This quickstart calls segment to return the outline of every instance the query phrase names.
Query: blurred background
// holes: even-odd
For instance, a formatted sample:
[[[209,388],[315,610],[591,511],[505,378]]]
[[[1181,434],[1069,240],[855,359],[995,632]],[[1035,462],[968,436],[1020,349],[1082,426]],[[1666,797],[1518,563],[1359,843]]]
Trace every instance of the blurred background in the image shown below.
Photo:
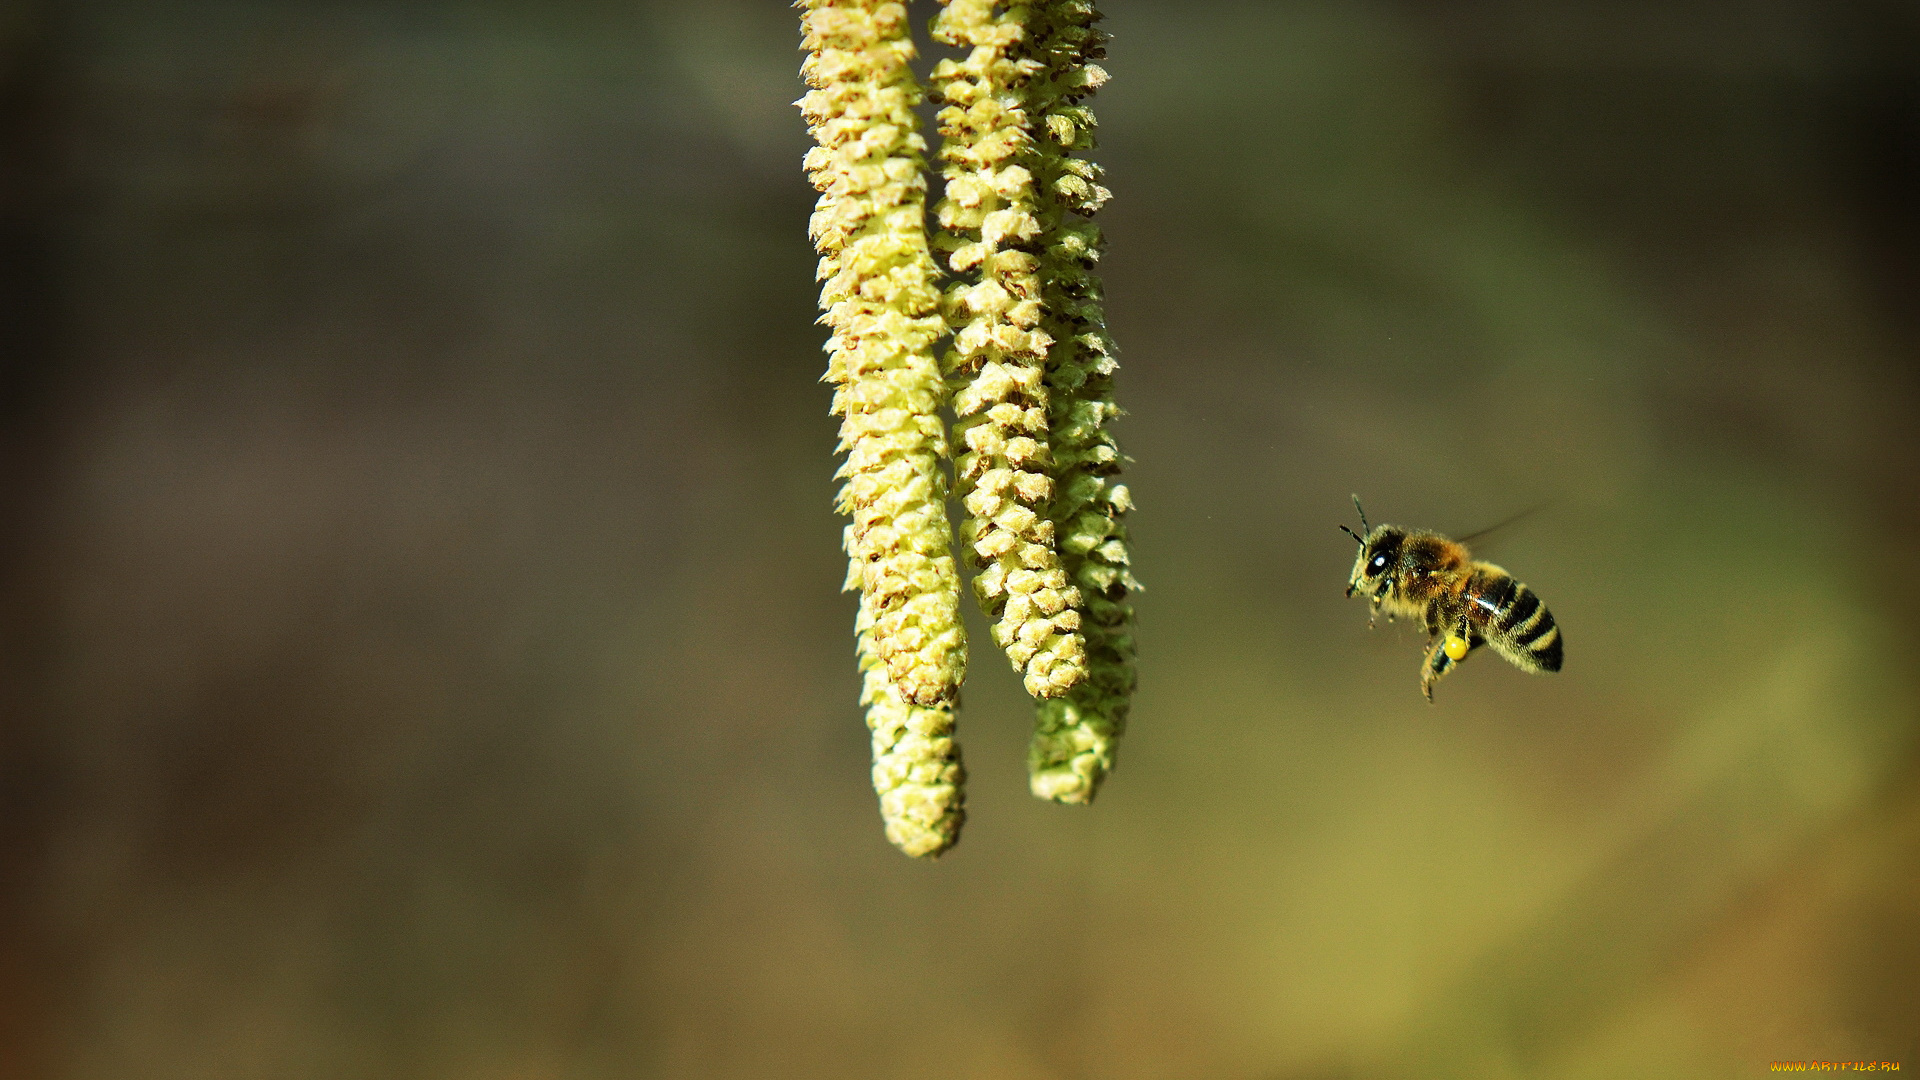
[[[808,220],[796,13],[776,1],[6,0],[0,34],[0,1077],[543,1080],[643,1077],[1320,1080],[1758,1076],[1773,1059],[1892,1060],[1920,1069],[1920,556],[1920,10],[1903,0],[1180,0],[1107,0],[1113,80],[1097,100],[1110,187],[1108,281],[1132,471],[1143,678],[1119,770],[1091,810],[1038,804],[1024,790],[1029,705],[979,624],[962,722],[972,819],[956,852],[923,865],[886,846],[869,784],[841,552]],[[1419,699],[1420,636],[1344,599],[1353,491],[1380,520],[1462,534],[1540,506],[1480,547],[1546,598],[1568,638],[1565,673],[1534,679],[1484,655]]]

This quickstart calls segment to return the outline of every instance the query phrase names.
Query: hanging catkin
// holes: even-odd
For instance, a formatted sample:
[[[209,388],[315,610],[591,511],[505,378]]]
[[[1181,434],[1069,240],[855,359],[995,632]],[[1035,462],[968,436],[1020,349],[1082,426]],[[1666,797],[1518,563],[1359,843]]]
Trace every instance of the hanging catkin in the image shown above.
[[[925,226],[924,140],[917,132],[913,109],[921,94],[907,63],[915,55],[903,5],[869,0],[805,0],[803,76],[813,88],[800,103],[817,145],[806,156],[807,172],[821,194],[809,228],[821,257],[823,321],[831,327],[827,380],[837,385],[832,410],[841,417],[840,450],[846,453],[838,508],[854,519],[844,535],[849,564],[847,587],[859,589],[870,612],[872,647],[904,701],[927,706],[951,700],[965,672],[966,652],[942,465],[948,447],[940,413],[948,394],[933,346],[945,332]]]
[[[1030,786],[1036,796],[1068,803],[1089,803],[1113,765],[1136,681],[1130,594],[1140,587],[1131,574],[1124,515],[1131,507],[1129,491],[1116,479],[1125,461],[1107,428],[1122,412],[1113,401],[1114,346],[1106,328],[1100,280],[1094,270],[1104,242],[1099,228],[1087,220],[1109,198],[1098,167],[1082,156],[1094,147],[1094,117],[1081,101],[1107,79],[1094,60],[1104,57],[1105,35],[1093,26],[1100,16],[1088,0],[1052,0],[1041,4],[1034,49],[1047,74],[1032,87],[1032,104],[1042,133],[1036,171],[1041,192],[1043,328],[1053,340],[1045,365],[1056,489],[1050,510],[1068,579],[1083,594],[1088,678],[1059,699],[1039,703],[1029,755]]]
[[[856,630],[873,756],[872,776],[889,841],[911,856],[936,856],[956,842],[963,819],[963,773],[954,736],[953,702],[966,662],[942,461],[948,451],[941,411],[948,392],[933,346],[946,333],[925,226],[924,146],[913,110],[921,94],[908,66],[914,54],[903,4],[856,0],[803,0],[804,77],[813,89],[799,102],[817,144],[806,156],[805,167],[820,196],[809,229],[821,256],[823,321],[831,327],[827,380],[836,385],[832,411],[841,417],[840,511],[853,516],[843,541],[850,561],[846,587],[861,592]]]
[[[1045,317],[1040,276],[1042,237],[1030,90],[1046,69],[1032,54],[1033,5],[982,0],[944,0],[932,30],[936,40],[965,49],[965,56],[937,63],[930,82],[943,107],[938,113],[945,192],[936,209],[941,231],[937,243],[959,279],[948,288],[944,305],[955,334],[950,365],[958,375],[955,435],[965,445],[956,460],[956,482],[964,511],[960,541],[978,570],[972,585],[993,631],[1031,696],[1056,698],[1086,677],[1080,593],[1072,586],[1055,545],[1055,526],[1045,511],[1054,493],[1045,366],[1051,336],[1041,327]]]

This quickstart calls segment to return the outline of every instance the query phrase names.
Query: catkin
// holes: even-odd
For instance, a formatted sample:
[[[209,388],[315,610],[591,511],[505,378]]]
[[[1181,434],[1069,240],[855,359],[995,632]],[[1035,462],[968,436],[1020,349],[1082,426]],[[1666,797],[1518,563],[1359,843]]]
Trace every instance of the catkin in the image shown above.
[[[1032,103],[1041,133],[1035,171],[1040,190],[1042,328],[1052,339],[1045,370],[1056,487],[1050,513],[1067,577],[1084,597],[1088,677],[1059,700],[1039,702],[1029,756],[1030,788],[1036,796],[1066,803],[1089,803],[1112,766],[1136,681],[1130,594],[1140,587],[1131,573],[1123,515],[1132,507],[1128,489],[1116,479],[1125,461],[1107,427],[1122,412],[1113,402],[1114,346],[1106,328],[1100,281],[1094,269],[1104,243],[1100,230],[1087,219],[1109,199],[1098,167],[1080,156],[1094,148],[1092,112],[1079,102],[1105,81],[1106,73],[1093,61],[1104,56],[1105,35],[1093,26],[1100,16],[1088,0],[1052,0],[1040,4],[1033,49],[1048,73],[1032,86]]]
[[[951,701],[924,707],[907,702],[895,687],[873,643],[871,612],[863,599],[858,627],[860,665],[864,673],[861,699],[871,734],[872,776],[888,840],[907,855],[926,858],[939,855],[957,842],[964,819],[964,770],[954,737],[955,717]]]
[[[809,227],[820,256],[822,321],[831,328],[827,381],[836,385],[832,411],[841,418],[839,450],[846,454],[837,507],[852,518],[843,541],[850,561],[846,588],[861,590],[872,651],[904,703],[929,707],[952,699],[964,674],[966,655],[942,461],[949,451],[940,411],[949,395],[934,345],[946,332],[925,225],[924,143],[913,110],[922,94],[907,64],[915,56],[904,4],[871,0],[802,0],[805,61],[801,72],[812,89],[799,103],[817,145],[806,154],[805,167],[820,196]]]
[[[1055,528],[1045,509],[1053,496],[1045,358],[1052,339],[1042,325],[1041,236],[1029,92],[1045,64],[1030,54],[1033,5],[986,0],[946,0],[932,27],[935,40],[967,49],[966,56],[937,63],[931,77],[932,91],[944,106],[938,113],[945,191],[935,211],[942,231],[936,243],[959,278],[947,289],[944,308],[955,335],[949,367],[957,373],[955,434],[965,445],[955,461],[956,485],[965,510],[959,536],[978,572],[972,581],[976,597],[993,623],[992,633],[1035,698],[1056,698],[1086,677],[1080,594],[1071,584],[1055,545]]]

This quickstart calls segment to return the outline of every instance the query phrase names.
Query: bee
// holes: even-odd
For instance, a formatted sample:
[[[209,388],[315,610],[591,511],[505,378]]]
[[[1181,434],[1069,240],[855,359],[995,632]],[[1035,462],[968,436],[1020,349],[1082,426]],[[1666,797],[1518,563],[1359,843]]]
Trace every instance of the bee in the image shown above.
[[[1472,559],[1467,545],[1436,533],[1385,525],[1370,527],[1357,496],[1353,497],[1364,531],[1358,534],[1344,524],[1339,527],[1358,542],[1359,550],[1347,587],[1347,596],[1362,595],[1370,599],[1373,612],[1422,620],[1431,638],[1421,665],[1420,689],[1431,704],[1434,685],[1474,650],[1485,645],[1525,672],[1542,674],[1560,671],[1564,644],[1554,618],[1535,593],[1500,567]]]

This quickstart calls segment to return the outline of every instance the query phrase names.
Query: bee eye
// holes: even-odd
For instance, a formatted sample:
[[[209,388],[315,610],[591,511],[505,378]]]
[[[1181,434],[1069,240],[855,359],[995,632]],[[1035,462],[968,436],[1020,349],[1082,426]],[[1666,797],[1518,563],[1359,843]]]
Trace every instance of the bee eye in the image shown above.
[[[1376,572],[1385,568],[1388,563],[1387,556],[1383,555],[1376,555],[1370,562],[1370,568]]]

